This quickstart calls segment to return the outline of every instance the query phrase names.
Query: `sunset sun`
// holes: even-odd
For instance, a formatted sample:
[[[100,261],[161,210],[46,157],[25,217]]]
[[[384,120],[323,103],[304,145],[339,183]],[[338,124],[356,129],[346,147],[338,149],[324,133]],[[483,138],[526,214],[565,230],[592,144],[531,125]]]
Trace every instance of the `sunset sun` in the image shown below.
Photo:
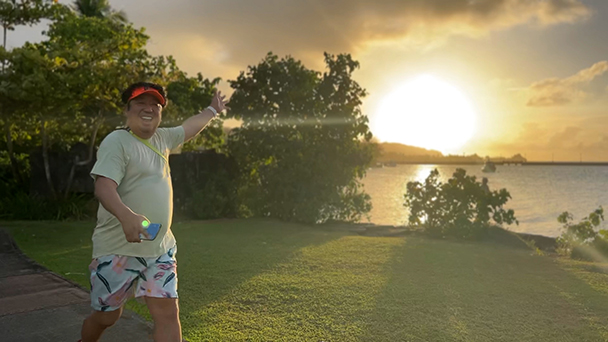
[[[382,141],[399,143],[447,152],[455,151],[470,139],[476,131],[476,116],[473,106],[464,94],[457,88],[433,76],[425,75],[408,81],[385,96],[378,107],[378,111],[372,126],[375,135]]]

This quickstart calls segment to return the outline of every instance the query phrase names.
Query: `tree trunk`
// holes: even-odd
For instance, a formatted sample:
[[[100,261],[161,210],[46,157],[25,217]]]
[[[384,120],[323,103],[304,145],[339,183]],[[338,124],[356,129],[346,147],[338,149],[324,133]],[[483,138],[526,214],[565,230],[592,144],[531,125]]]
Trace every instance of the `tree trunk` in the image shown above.
[[[79,163],[79,158],[80,157],[76,156],[71,167],[67,182],[65,191],[64,196],[66,199],[69,198],[69,193],[70,193],[73,180],[75,172],[76,167]]]
[[[3,34],[4,32],[3,39],[3,45],[5,51],[6,49],[6,45],[7,31],[7,27],[5,26],[3,26]],[[6,62],[3,58],[2,63],[2,73],[4,73],[5,66],[5,62]]]
[[[12,173],[14,178],[17,183],[21,183],[22,181],[18,166],[17,161],[14,155],[14,150],[12,138],[12,124],[7,121],[5,121],[4,125],[7,142],[7,146],[9,157],[11,163],[11,167]],[[3,44],[4,50],[6,50],[7,28],[6,26],[3,26]],[[6,60],[2,59],[2,73],[4,73],[5,65]],[[0,115],[1,113],[1,106],[0,108]]]
[[[47,183],[53,199],[57,199],[56,194],[52,180],[51,176],[49,159],[48,150],[48,136],[46,132],[46,120],[42,120],[41,126],[42,144],[42,153],[44,164],[45,173],[47,181]]]
[[[75,172],[76,167],[88,165],[93,159],[93,155],[96,138],[99,129],[104,120],[100,109],[98,116],[96,120],[94,131],[93,131],[89,147],[89,153],[87,159],[83,161],[79,161],[78,155],[75,158],[73,164],[71,168],[66,187],[65,192],[65,198],[68,198],[71,188]]]
[[[7,146],[9,158],[11,163],[11,167],[12,173],[14,178],[17,183],[21,183],[22,181],[17,161],[14,155],[14,148],[12,138],[12,124],[5,122],[4,126],[7,142]]]

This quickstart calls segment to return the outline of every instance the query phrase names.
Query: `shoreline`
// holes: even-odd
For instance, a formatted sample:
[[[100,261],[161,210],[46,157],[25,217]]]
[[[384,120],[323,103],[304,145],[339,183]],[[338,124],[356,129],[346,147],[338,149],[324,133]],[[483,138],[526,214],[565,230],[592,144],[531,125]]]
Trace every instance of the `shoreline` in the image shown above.
[[[505,243],[512,245],[519,245],[523,247],[522,243],[529,248],[537,248],[543,251],[550,252],[555,252],[557,245],[557,238],[542,235],[516,232],[511,231],[498,226],[491,226],[489,229],[489,234],[479,241],[485,241]],[[339,223],[329,223],[321,225],[333,229],[343,230],[352,232],[362,236],[375,237],[396,237],[412,235],[426,235],[423,231],[406,226],[382,225],[378,225],[371,223]],[[474,240],[461,240],[464,241],[476,241]],[[514,236],[518,241],[513,240]]]
[[[508,161],[502,162],[497,161],[493,164],[503,166],[608,166],[608,162],[592,162],[570,161],[539,161],[517,162]],[[395,164],[398,165],[468,165],[466,166],[476,165],[483,166],[483,164],[476,161],[466,162],[468,161],[400,161]],[[381,168],[390,167],[395,167],[393,166],[384,166]],[[377,168],[372,166],[371,168]]]

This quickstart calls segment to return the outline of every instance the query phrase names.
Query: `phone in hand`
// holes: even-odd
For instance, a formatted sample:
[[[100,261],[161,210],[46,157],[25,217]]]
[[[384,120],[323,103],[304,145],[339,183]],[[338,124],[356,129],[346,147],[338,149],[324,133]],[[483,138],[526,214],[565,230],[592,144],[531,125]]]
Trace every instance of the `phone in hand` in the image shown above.
[[[157,236],[159,232],[162,227],[162,224],[158,223],[150,223],[144,230],[147,232],[149,237],[147,237],[142,234],[140,234],[140,238],[143,240],[150,240],[148,241],[154,240]]]

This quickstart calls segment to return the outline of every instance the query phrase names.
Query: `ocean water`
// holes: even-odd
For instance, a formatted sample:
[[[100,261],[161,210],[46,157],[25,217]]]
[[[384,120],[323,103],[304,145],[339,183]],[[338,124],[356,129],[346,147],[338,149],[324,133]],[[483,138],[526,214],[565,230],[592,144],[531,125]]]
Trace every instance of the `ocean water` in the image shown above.
[[[497,173],[482,173],[480,165],[397,165],[397,167],[388,167],[369,170],[363,181],[365,191],[372,197],[373,208],[370,214],[370,222],[377,224],[404,225],[407,221],[408,212],[403,205],[407,182],[412,181],[423,181],[433,169],[437,168],[442,182],[450,178],[457,168],[464,168],[469,175],[488,178],[491,191],[506,188],[512,197],[504,207],[515,211],[515,215],[520,225],[503,226],[509,230],[555,237],[560,235],[562,227],[557,221],[557,217],[566,210],[573,214],[576,223],[601,205],[605,208],[608,204],[608,166],[505,166],[497,165]],[[604,223],[600,228],[608,228],[608,224]]]

